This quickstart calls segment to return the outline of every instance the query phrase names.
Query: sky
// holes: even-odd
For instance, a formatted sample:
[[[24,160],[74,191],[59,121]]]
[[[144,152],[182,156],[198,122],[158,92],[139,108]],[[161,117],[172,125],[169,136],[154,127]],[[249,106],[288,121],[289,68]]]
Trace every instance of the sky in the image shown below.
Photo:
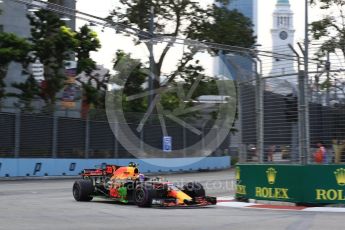
[[[149,55],[145,47],[141,46],[133,46],[132,39],[115,33],[112,29],[103,29],[99,27],[93,29],[99,34],[103,48],[98,52],[93,54],[93,58],[99,63],[110,69],[111,67],[111,61],[114,57],[114,54],[117,49],[125,49],[126,52],[130,52],[136,58],[143,58]],[[274,8],[277,0],[258,0],[258,44],[261,45],[260,49],[270,50],[272,46],[272,40],[270,31],[272,27],[272,21]],[[77,0],[77,9],[80,11],[103,17],[108,16],[110,10],[115,8],[118,3],[118,0],[101,0],[102,4],[98,3],[101,1],[81,0]],[[294,13],[294,26],[296,30],[295,37],[295,42],[304,40],[304,1],[300,0],[290,0],[291,7]],[[310,11],[310,21],[314,21],[320,17],[320,11],[313,7]],[[170,58],[174,58],[182,56],[182,46],[174,50],[174,51]],[[200,0],[202,4],[209,4],[213,2],[213,0]],[[81,26],[85,22],[79,21],[76,25]],[[208,62],[206,57],[204,58],[200,58]]]

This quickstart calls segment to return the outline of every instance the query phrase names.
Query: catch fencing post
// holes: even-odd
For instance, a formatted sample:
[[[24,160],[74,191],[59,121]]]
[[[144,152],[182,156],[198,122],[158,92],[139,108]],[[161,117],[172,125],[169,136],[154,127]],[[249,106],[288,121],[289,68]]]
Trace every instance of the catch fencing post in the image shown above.
[[[140,133],[140,151],[143,152],[144,152],[144,128],[143,128]]]
[[[242,129],[243,125],[242,124],[243,120],[242,115],[242,89],[241,91],[242,86],[241,82],[237,82],[238,94],[237,98],[238,106],[238,112],[239,128],[238,132],[239,138],[239,163],[246,162],[247,158],[246,150],[245,146],[243,142],[243,133]],[[238,79],[237,81],[239,81]]]
[[[259,156],[259,163],[263,163],[264,145],[264,139],[263,141],[264,135],[264,122],[263,97],[262,76],[262,64],[260,59],[256,56],[254,57],[258,61],[253,62],[255,63],[256,71],[258,67],[257,62],[259,62],[259,73],[256,73],[256,118],[257,134],[256,132],[257,144],[256,148]]]
[[[307,163],[307,153],[306,149],[307,145],[306,126],[306,118],[307,120],[306,113],[306,105],[305,84],[305,75],[304,71],[301,70],[298,74],[298,124],[300,135],[299,145],[299,149],[301,160],[302,165],[306,165]]]
[[[300,141],[299,148],[301,159],[301,161],[302,165],[306,165],[308,160],[307,158],[308,156],[308,148],[309,150],[308,143],[309,143],[308,138],[309,138],[307,120],[309,119],[307,106],[306,87],[306,76],[304,71],[300,71],[299,73],[298,86],[299,87],[298,94],[298,108],[299,106],[298,113],[298,121],[300,136]]]
[[[119,158],[118,151],[118,141],[116,137],[117,137],[118,129],[118,123],[114,122],[112,125],[114,126],[114,158]]]
[[[20,149],[20,137],[21,121],[21,112],[19,111],[15,113],[15,130],[14,151],[14,157],[17,158],[19,157]]]
[[[184,126],[182,126],[183,132],[183,157],[185,158],[187,154],[186,153],[186,145],[187,147],[186,138],[186,131]]]
[[[53,118],[53,122],[52,139],[52,158],[57,158],[57,143],[58,145],[57,141],[58,137],[57,139],[58,131],[58,117],[54,112]]]
[[[88,159],[89,157],[89,152],[90,136],[90,123],[89,114],[87,114],[85,122],[85,147],[84,152],[85,150],[85,158]]]

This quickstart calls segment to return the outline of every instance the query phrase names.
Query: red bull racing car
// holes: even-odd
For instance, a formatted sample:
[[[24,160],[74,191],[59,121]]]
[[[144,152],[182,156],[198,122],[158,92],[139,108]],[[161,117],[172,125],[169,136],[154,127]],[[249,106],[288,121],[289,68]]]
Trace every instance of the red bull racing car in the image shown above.
[[[140,173],[136,164],[130,162],[129,166],[125,166],[107,165],[98,169],[85,169],[82,173],[82,179],[75,181],[73,188],[73,195],[76,201],[91,201],[95,197],[103,197],[118,201],[122,203],[134,203],[140,207],[149,207],[153,206],[164,207],[197,207],[217,204],[216,197],[205,196],[205,191],[203,187],[200,183],[192,182],[186,184],[181,188],[170,182],[166,181],[159,177],[149,178]]]

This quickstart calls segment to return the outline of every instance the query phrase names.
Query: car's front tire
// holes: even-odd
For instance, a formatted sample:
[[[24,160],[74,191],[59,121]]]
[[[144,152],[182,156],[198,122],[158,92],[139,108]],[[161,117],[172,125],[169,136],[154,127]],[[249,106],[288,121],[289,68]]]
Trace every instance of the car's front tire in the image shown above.
[[[205,197],[205,192],[204,188],[200,183],[196,182],[189,182],[183,186],[183,192],[187,194],[188,195],[193,198],[198,197]]]
[[[137,185],[135,190],[134,197],[135,203],[140,207],[150,207],[152,204],[152,200],[154,197],[154,190],[152,186],[153,185],[138,184],[140,185]]]
[[[94,190],[94,187],[91,180],[76,180],[73,186],[73,196],[76,201],[90,201],[94,198],[91,196]]]

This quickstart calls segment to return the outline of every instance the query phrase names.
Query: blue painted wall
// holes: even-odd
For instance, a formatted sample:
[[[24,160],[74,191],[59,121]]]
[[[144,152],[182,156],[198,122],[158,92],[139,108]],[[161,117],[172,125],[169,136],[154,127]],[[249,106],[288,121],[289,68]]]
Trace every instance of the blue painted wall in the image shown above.
[[[30,159],[26,159],[20,158],[16,159],[0,158],[0,177],[14,177],[37,176],[37,177],[44,176],[77,176],[84,168],[95,168],[96,165],[108,164],[123,165],[128,165],[129,162],[139,163],[139,168],[142,173],[169,172],[190,171],[203,170],[213,170],[230,168],[230,156],[223,156],[225,157],[189,158],[165,158],[145,159],[145,161],[138,159],[50,159],[46,158]],[[188,165],[180,167],[165,167],[162,165],[184,165],[189,161],[192,163]]]

